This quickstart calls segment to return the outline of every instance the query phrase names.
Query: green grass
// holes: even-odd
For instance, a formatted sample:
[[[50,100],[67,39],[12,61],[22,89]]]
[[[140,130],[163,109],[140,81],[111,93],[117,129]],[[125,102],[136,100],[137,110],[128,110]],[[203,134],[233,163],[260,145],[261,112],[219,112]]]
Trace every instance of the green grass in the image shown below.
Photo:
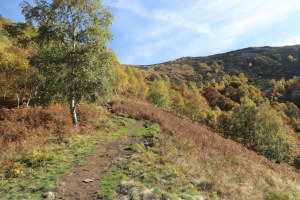
[[[162,155],[161,155],[156,147],[149,148],[139,144],[137,148],[140,156],[136,158],[130,158],[125,160],[122,167],[122,171],[124,176],[144,187],[141,188],[146,188],[150,189],[154,188],[157,194],[162,195],[162,194],[170,199],[177,199],[184,196],[192,196],[198,194],[197,189],[194,185],[190,184],[189,185],[189,181],[182,172],[180,166],[173,164]]]
[[[137,130],[136,135],[136,136],[143,137],[152,137],[156,134],[160,132],[161,132],[160,126],[156,123],[151,123],[153,122],[146,121],[145,126],[146,127],[142,127]]]
[[[268,190],[265,191],[266,195],[266,200],[289,200],[289,197],[285,195],[281,194],[279,194],[275,192]]]
[[[145,127],[139,128],[135,135],[140,137],[144,137],[154,141],[151,142],[156,145],[152,147],[148,147],[143,144],[137,144],[121,147],[122,150],[135,150],[139,156],[130,157],[123,160],[122,166],[117,168],[114,165],[104,178],[100,182],[101,191],[98,196],[110,199],[115,199],[116,194],[129,196],[131,198],[138,198],[139,193],[147,189],[153,189],[153,195],[158,195],[165,198],[172,199],[177,199],[181,197],[185,199],[194,199],[194,195],[198,195],[200,194],[195,186],[189,183],[189,181],[181,171],[180,166],[172,164],[168,159],[161,155],[159,149],[161,144],[157,138],[161,132],[160,125],[146,121]],[[131,183],[132,186],[120,187],[121,182],[122,180]],[[127,189],[120,189],[125,188]]]
[[[122,172],[114,167],[112,167],[109,171],[102,179],[100,183],[101,190],[98,195],[100,197],[111,199],[114,199],[119,185],[123,178],[123,176]]]
[[[38,199],[44,194],[52,188],[54,188],[59,179],[66,173],[70,165],[75,162],[78,162],[78,166],[84,166],[88,164],[80,159],[87,156],[95,149],[101,146],[101,143],[103,143],[117,139],[125,135],[130,133],[132,124],[135,122],[131,119],[121,118],[110,114],[106,114],[109,120],[107,124],[98,124],[102,130],[92,134],[79,135],[75,137],[64,138],[65,143],[49,143],[44,147],[33,152],[23,152],[17,155],[13,162],[8,162],[0,163],[0,200],[27,199]],[[54,139],[48,139],[55,141],[55,137]]]
[[[103,198],[111,199],[115,199],[115,197],[121,181],[126,177],[126,170],[122,169],[117,169],[117,168],[113,166],[110,170],[103,178],[100,182],[100,190],[97,196]],[[160,127],[158,124],[149,122],[148,121],[145,123],[145,127],[142,127],[138,129],[135,135],[139,137],[146,137],[144,138],[152,137],[161,132]],[[128,145],[121,147],[121,150],[125,151],[129,150],[134,151],[138,151],[137,147],[138,148],[137,144],[133,144],[135,145]],[[129,160],[125,159],[124,163],[124,167],[126,168],[128,163],[126,162],[130,162]],[[119,124],[121,122],[117,120]]]
[[[86,166],[89,164],[87,161],[80,160],[77,164],[77,166],[81,167]]]

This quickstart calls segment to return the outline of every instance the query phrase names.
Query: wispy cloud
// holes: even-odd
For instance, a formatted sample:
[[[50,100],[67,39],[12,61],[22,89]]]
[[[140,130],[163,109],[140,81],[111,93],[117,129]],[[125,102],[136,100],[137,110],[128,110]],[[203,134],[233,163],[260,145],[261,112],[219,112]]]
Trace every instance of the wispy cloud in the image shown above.
[[[129,10],[138,15],[142,17],[153,18],[151,19],[160,20],[168,23],[171,25],[190,29],[195,31],[199,33],[210,34],[211,34],[209,24],[205,23],[200,23],[196,20],[191,20],[186,17],[188,11],[180,12],[173,11],[165,9],[156,9],[152,10],[151,8],[146,8],[142,5],[142,1],[138,0],[113,0],[108,4],[110,5],[117,8],[121,9],[125,9]]]
[[[289,24],[291,20],[297,20],[293,18],[299,12],[300,0],[247,0],[243,1],[229,0],[214,0],[210,1],[202,0],[189,0],[185,1],[175,0],[166,0],[162,1],[156,0],[147,1],[141,0],[107,0],[106,3],[110,5],[119,18],[125,17],[135,22],[131,27],[125,24],[118,24],[126,30],[121,34],[130,34],[129,40],[130,46],[121,47],[116,44],[116,48],[129,48],[131,53],[131,58],[125,60],[139,64],[147,64],[153,62],[166,61],[178,57],[191,55],[194,56],[220,52],[236,48],[247,46],[253,46],[267,42],[275,46],[277,41],[270,41],[270,37],[267,33],[272,34],[280,26]],[[292,37],[287,40],[298,42],[298,38]],[[300,31],[296,34],[300,35]],[[127,56],[119,56],[122,58]]]

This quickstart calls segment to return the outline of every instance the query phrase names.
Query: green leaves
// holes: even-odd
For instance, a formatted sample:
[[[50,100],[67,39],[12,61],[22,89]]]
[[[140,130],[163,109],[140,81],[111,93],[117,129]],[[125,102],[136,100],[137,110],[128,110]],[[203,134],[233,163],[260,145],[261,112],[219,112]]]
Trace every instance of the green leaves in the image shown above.
[[[40,95],[44,100],[49,99],[46,103],[50,102],[57,97],[70,101],[74,98],[77,104],[84,96],[90,100],[96,100],[99,93],[107,97],[111,90],[110,83],[111,70],[113,54],[106,46],[107,41],[111,40],[112,36],[109,30],[109,25],[111,24],[113,17],[109,11],[101,5],[101,1],[91,0],[55,0],[51,3],[41,0],[35,0],[35,6],[31,6],[28,2],[24,1],[22,8],[27,20],[34,21],[38,24],[38,28],[39,36],[36,38],[40,47],[38,54],[31,59],[31,64],[36,66],[44,77],[44,80],[40,89]]]
[[[247,101],[238,106],[233,109],[232,122],[232,131],[233,137],[238,141],[240,137],[243,141],[244,145],[248,146],[260,153],[264,154],[267,158],[271,159],[275,159],[281,161],[285,156],[287,152],[289,147],[285,137],[285,134],[282,120],[275,110],[273,110],[267,103],[263,104],[258,107],[251,101]]]

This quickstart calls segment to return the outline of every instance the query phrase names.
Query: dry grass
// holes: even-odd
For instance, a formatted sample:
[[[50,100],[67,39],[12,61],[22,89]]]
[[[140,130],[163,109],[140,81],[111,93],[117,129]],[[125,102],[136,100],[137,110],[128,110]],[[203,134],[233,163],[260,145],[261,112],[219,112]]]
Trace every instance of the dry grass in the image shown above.
[[[85,106],[78,106],[78,112],[79,128],[75,129],[73,127],[70,112],[68,106],[53,105],[45,108],[40,107],[34,108],[10,109],[0,108],[0,154],[7,152],[18,152],[25,150],[33,149],[44,144],[47,139],[51,137],[55,137],[59,139],[70,136],[86,132],[90,132],[94,129],[96,121],[99,120],[99,112],[94,111],[90,108]]]
[[[234,199],[238,198],[242,194],[247,198],[256,195],[257,199],[263,199],[265,194],[264,190],[269,187],[280,193],[292,195],[290,191],[296,191],[296,195],[300,195],[299,186],[300,174],[292,167],[286,164],[276,164],[248,149],[240,144],[220,136],[206,127],[178,117],[170,113],[165,112],[160,109],[146,102],[142,103],[135,103],[133,99],[125,100],[123,96],[121,100],[115,100],[113,103],[113,108],[117,113],[139,119],[148,120],[154,122],[159,123],[167,134],[162,136],[161,140],[162,144],[161,147],[162,155],[183,167],[182,169],[192,177],[196,174],[202,174],[204,181],[214,185],[214,189],[223,194],[225,198]]]

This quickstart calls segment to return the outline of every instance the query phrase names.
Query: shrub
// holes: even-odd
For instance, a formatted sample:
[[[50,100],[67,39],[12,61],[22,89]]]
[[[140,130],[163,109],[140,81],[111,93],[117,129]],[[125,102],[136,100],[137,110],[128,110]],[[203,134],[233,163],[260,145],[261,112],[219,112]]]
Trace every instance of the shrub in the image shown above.
[[[274,159],[280,161],[284,158],[287,153],[289,148],[283,128],[283,123],[281,118],[276,111],[271,108],[267,103],[263,104],[257,108],[255,104],[251,101],[244,101],[241,105],[237,106],[233,109],[232,124],[232,131],[233,137],[237,140],[242,139],[245,146],[248,146],[261,153],[270,159]]]
[[[183,112],[184,104],[184,100],[181,94],[177,91],[173,89],[170,89],[171,103],[171,109],[178,113]]]
[[[289,146],[286,139],[285,132],[283,128],[283,122],[281,118],[276,111],[271,108],[268,104],[263,104],[258,107],[258,111],[256,117],[256,127],[255,129],[257,138],[256,139],[255,149],[263,154],[270,159],[274,159],[280,161],[284,158],[287,153]]]
[[[170,101],[168,89],[165,83],[161,80],[155,80],[150,86],[149,94],[148,99],[152,101],[155,104],[162,108],[167,110],[169,107]]]
[[[211,107],[213,107],[217,106],[222,110],[228,111],[232,109],[234,106],[234,102],[231,100],[220,94],[219,93],[215,88],[211,87],[207,87],[201,92],[202,94],[206,99]]]
[[[245,102],[240,105],[236,106],[233,110],[232,121],[232,135],[234,139],[239,139],[240,137],[243,141],[243,144],[252,146],[254,145],[255,133],[255,125],[256,121],[255,119],[257,111],[256,105],[252,102]]]
[[[185,105],[184,109],[184,113],[192,119],[196,121],[204,123],[207,122],[207,118],[209,113],[211,110],[205,98],[201,95],[199,91],[196,87],[192,87],[192,90],[189,90],[185,96],[184,101]]]
[[[231,128],[232,124],[231,123],[232,117],[229,113],[225,112],[223,112],[218,116],[217,125],[217,130],[221,132],[224,136],[226,138],[230,137],[231,135]]]

